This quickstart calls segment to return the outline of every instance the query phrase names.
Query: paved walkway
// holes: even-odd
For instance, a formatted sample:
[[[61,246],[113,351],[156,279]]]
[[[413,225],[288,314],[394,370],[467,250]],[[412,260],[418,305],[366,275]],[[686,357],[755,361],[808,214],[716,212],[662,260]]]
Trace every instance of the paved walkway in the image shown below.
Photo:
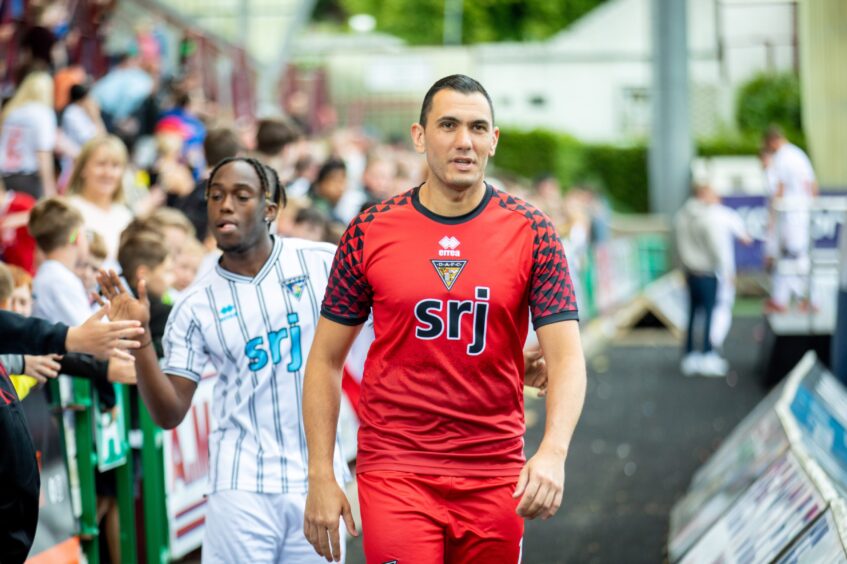
[[[685,378],[679,374],[679,346],[662,330],[638,330],[589,361],[589,383],[585,409],[568,457],[565,503],[557,516],[549,521],[529,522],[525,531],[524,564],[663,562],[671,507],[687,488],[692,475],[731,430],[765,394],[754,371],[759,346],[754,337],[759,320],[754,318],[736,319],[725,350],[732,367],[726,379]],[[535,452],[543,431],[543,402],[527,397],[528,421],[536,420],[527,433],[527,453]],[[348,564],[363,563],[360,538],[349,542]]]

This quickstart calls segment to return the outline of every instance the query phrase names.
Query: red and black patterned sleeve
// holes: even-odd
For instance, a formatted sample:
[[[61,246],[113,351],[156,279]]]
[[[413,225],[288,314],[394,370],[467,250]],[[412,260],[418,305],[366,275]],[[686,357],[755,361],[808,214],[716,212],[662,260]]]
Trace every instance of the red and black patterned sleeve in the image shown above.
[[[537,329],[548,324],[568,320],[578,320],[578,309],[573,285],[570,275],[562,243],[550,219],[538,210],[533,210],[532,214],[534,235],[533,250],[533,263],[529,301],[534,328]]]
[[[363,265],[363,252],[366,224],[358,217],[346,230],[337,248],[321,308],[321,314],[332,321],[351,326],[359,325],[367,321],[372,303],[373,292],[365,276]]]

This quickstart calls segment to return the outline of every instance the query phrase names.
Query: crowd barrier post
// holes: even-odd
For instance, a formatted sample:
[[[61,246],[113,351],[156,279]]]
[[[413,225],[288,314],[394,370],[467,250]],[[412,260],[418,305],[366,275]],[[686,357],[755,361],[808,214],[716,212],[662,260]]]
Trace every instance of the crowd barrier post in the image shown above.
[[[595,264],[593,252],[589,251],[584,253],[581,272],[581,279],[585,304],[579,304],[581,312],[581,317],[588,319],[592,318],[596,315],[595,288],[596,279],[595,268]]]
[[[128,386],[121,384],[115,384],[116,393],[122,396],[124,409],[121,415],[124,421],[124,433],[121,439],[124,444],[124,449],[127,454],[125,462],[116,468],[117,499],[119,511],[120,533],[120,551],[122,564],[136,564],[137,558],[135,531],[135,484],[132,452],[129,445],[128,436],[131,425],[130,395]]]
[[[165,501],[166,497],[163,451],[163,430],[154,423],[145,405],[139,395],[138,404],[141,430],[143,435],[141,454],[142,473],[144,477],[143,488],[143,505],[146,557],[146,564],[165,564],[170,560],[168,520]]]
[[[74,431],[76,442],[77,465],[80,485],[81,510],[80,525],[80,538],[86,559],[89,564],[99,564],[100,560],[99,547],[99,532],[97,518],[95,475],[95,469],[97,458],[94,440],[92,392],[90,382],[80,378],[73,378],[73,389]]]

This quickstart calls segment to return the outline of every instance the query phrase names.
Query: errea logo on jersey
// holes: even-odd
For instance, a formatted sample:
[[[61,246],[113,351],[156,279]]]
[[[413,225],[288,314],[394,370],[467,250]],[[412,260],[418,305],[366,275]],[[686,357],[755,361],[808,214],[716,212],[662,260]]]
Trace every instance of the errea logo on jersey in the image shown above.
[[[228,305],[221,308],[219,312],[219,320],[224,321],[233,318],[237,316],[237,311],[233,305]]]
[[[444,236],[438,243],[443,248],[438,251],[439,256],[444,257],[457,257],[461,256],[460,251],[456,250],[460,243],[460,241],[454,237]]]

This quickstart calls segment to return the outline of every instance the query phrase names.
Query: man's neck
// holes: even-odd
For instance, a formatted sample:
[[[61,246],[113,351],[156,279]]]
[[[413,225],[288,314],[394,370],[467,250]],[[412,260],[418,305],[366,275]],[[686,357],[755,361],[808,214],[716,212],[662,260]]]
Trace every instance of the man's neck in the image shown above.
[[[220,265],[226,270],[235,274],[252,278],[256,276],[267,261],[273,249],[273,241],[269,236],[257,244],[242,251],[230,251],[224,252],[220,260]]]
[[[419,202],[430,211],[438,215],[446,217],[456,217],[469,213],[479,205],[485,195],[486,185],[482,180],[476,185],[464,190],[456,190],[445,186],[436,180],[429,179],[422,185],[419,191]]]

